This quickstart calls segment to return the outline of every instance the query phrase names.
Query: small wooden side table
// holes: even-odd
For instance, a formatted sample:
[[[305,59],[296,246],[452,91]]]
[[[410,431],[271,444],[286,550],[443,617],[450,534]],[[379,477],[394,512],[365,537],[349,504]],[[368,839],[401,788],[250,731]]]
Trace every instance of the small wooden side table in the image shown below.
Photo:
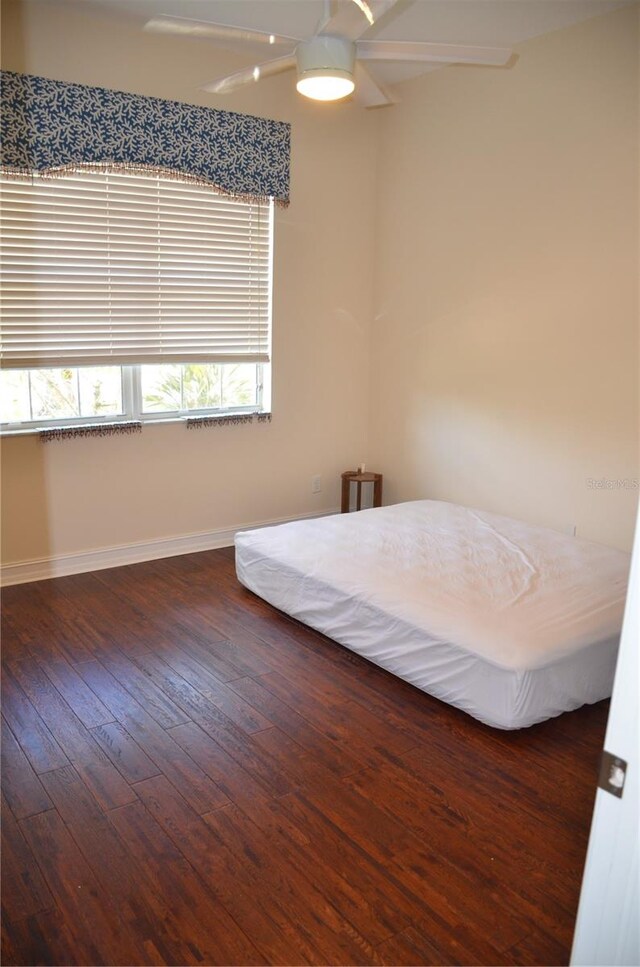
[[[357,488],[356,499],[356,510],[361,510],[362,500],[362,483],[373,483],[373,507],[380,507],[382,498],[382,487],[383,475],[380,473],[351,471],[347,471],[342,474],[342,490],[341,513],[348,513],[350,505],[350,492],[351,484],[355,483]]]

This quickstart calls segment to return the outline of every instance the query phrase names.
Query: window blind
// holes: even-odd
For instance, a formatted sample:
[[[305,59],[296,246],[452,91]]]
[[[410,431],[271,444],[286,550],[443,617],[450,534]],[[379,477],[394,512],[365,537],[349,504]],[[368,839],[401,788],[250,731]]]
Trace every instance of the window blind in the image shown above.
[[[269,360],[270,274],[273,203],[266,200],[244,201],[157,175],[91,172],[56,178],[4,178],[0,181],[2,281],[2,366],[14,368],[177,362],[264,362]]]

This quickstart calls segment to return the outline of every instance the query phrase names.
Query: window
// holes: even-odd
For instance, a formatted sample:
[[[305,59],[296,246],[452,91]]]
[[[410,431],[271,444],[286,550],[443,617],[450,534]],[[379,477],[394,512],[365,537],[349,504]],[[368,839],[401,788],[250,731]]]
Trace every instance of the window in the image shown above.
[[[154,421],[194,414],[258,411],[268,407],[273,202],[242,201],[153,174],[107,174],[96,171],[60,178],[2,179],[3,342],[0,414],[5,430],[134,419]]]

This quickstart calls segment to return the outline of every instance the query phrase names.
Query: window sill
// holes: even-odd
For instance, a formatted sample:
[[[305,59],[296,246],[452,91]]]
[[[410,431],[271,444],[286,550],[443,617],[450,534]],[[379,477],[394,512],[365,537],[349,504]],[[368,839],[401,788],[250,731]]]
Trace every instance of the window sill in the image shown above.
[[[141,431],[153,426],[163,426],[181,424],[190,429],[196,429],[217,426],[230,426],[269,423],[272,415],[270,411],[261,411],[249,413],[243,410],[221,414],[196,414],[185,416],[156,417],[133,422],[140,423]],[[116,435],[120,432],[128,433],[126,429],[133,421],[126,420],[100,423],[78,423],[55,427],[45,425],[38,427],[0,428],[0,438],[8,438],[28,436],[38,436],[48,430],[59,431],[59,435],[51,438],[60,440],[83,437],[76,431],[96,429],[96,433],[87,432],[85,436]],[[111,426],[115,430],[111,435],[108,430]]]

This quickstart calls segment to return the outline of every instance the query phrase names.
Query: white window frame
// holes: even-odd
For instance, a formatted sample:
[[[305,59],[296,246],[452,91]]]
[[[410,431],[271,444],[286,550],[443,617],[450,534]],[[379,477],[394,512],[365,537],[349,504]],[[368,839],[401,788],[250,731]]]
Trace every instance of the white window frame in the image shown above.
[[[121,366],[121,388],[122,412],[117,414],[112,413],[108,414],[18,421],[0,423],[0,436],[18,435],[53,428],[72,428],[76,426],[104,424],[115,424],[132,421],[148,424],[175,422],[182,422],[189,418],[265,412],[269,395],[266,371],[270,371],[270,364],[259,364],[257,365],[256,402],[244,406],[180,409],[155,412],[144,412],[143,405],[141,378],[141,366]],[[71,365],[69,369],[79,369]]]
[[[264,412],[264,374],[265,364],[255,364],[257,369],[257,384],[256,403],[243,406],[225,407],[216,407],[192,409],[170,410],[152,413],[143,411],[142,406],[141,373],[141,367],[137,366],[123,367],[123,404],[126,396],[131,400],[131,413],[137,414],[130,417],[122,418],[137,420],[143,423],[153,423],[184,420],[193,417],[241,413]],[[124,370],[130,371],[125,374]]]

